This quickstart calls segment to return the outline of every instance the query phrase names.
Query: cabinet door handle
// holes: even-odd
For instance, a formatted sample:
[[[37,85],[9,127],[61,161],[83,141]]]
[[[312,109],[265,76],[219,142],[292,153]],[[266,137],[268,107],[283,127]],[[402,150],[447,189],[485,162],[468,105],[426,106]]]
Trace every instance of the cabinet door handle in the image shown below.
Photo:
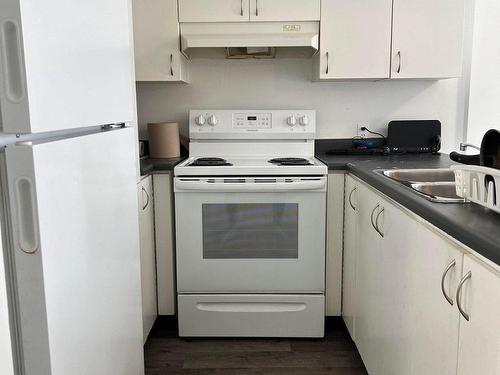
[[[240,16],[242,17],[244,16],[243,1],[244,0],[241,0],[240,3]]]
[[[353,193],[357,190],[357,187],[354,187],[351,191],[349,195],[348,200],[349,204],[354,211],[356,211],[356,207],[353,205],[352,201],[352,197]]]
[[[173,55],[171,52],[170,57],[170,75],[173,76],[174,76],[173,65]]]
[[[464,311],[462,306],[461,303],[461,291],[464,284],[472,275],[470,270],[462,279],[459,284],[457,288],[456,295],[457,306],[462,316],[468,321],[470,320],[470,316]]]
[[[327,62],[325,74],[327,74],[328,76],[329,72],[329,52],[326,52],[326,56]]]
[[[373,217],[376,210],[380,207],[380,203],[376,205],[372,211],[371,216],[371,223],[373,228],[378,232],[377,227],[375,225]]]
[[[259,15],[259,5],[258,0],[255,0],[255,16],[258,17]]]
[[[445,269],[442,276],[441,281],[441,289],[443,294],[445,298],[452,307],[454,303],[454,302],[452,298],[447,295],[445,287],[445,280],[448,273],[456,264],[456,260],[454,259]]]
[[[142,210],[145,210],[148,206],[150,202],[150,197],[147,191],[144,187],[142,187],[142,191],[146,196],[146,202],[142,208]]]
[[[402,61],[400,60],[402,60],[401,55],[401,51],[399,51],[397,52],[398,62],[398,67],[396,71],[398,73],[402,72],[401,71],[401,65]]]
[[[378,222],[379,220],[380,215],[385,211],[385,208],[383,206],[382,208],[378,213],[376,217],[375,222],[376,229],[379,234],[382,238],[384,237],[384,233],[380,230]]]

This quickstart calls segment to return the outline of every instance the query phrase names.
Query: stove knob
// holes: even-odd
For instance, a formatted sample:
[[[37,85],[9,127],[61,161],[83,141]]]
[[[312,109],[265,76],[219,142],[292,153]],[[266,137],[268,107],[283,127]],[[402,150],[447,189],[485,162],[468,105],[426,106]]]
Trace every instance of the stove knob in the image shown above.
[[[216,116],[214,115],[213,115],[208,118],[208,124],[212,126],[213,126],[217,125],[218,121]]]
[[[299,122],[301,126],[307,126],[309,124],[309,120],[308,116],[305,115],[300,118]]]
[[[296,125],[297,121],[296,117],[293,115],[287,118],[287,124],[292,127]]]
[[[200,115],[196,117],[195,120],[196,125],[201,126],[203,126],[205,123],[205,117],[202,115]]]

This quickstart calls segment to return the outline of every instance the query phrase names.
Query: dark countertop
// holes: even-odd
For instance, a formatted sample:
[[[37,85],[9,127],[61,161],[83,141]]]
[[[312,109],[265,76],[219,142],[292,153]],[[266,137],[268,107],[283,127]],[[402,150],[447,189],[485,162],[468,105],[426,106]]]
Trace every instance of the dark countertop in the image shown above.
[[[494,263],[500,266],[500,215],[479,205],[473,203],[461,204],[447,204],[430,202],[407,187],[374,171],[376,169],[409,168],[445,168],[454,164],[446,154],[434,155],[367,156],[335,156],[319,153],[315,156],[328,165],[329,170],[345,170],[356,176],[384,194],[416,214]]]
[[[141,176],[153,173],[158,172],[172,171],[176,165],[186,159],[186,157],[180,156],[182,157],[158,159],[154,158],[141,158],[140,161]]]

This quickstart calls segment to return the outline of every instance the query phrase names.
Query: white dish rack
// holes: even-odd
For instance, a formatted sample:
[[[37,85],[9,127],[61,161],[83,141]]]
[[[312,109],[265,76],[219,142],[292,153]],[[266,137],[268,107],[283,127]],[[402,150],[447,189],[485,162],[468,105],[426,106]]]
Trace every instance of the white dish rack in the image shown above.
[[[465,165],[455,165],[450,168],[455,172],[456,188],[457,195],[469,201],[479,204],[497,212],[500,213],[500,170],[486,167]]]

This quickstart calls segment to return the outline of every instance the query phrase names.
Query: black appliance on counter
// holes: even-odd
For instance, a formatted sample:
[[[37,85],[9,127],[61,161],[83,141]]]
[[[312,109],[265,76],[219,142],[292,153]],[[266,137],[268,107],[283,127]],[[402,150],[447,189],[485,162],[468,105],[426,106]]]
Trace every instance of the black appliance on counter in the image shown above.
[[[437,153],[441,147],[441,123],[437,120],[407,120],[403,121],[393,121],[389,122],[388,127],[387,145],[390,152],[394,154],[401,153]]]

